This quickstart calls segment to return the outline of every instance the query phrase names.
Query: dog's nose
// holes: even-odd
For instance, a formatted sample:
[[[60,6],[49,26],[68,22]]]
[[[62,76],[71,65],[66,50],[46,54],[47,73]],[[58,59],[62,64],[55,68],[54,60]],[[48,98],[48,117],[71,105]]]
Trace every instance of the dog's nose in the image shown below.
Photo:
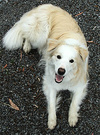
[[[58,71],[59,76],[60,75],[64,75],[65,71],[65,69],[63,68],[59,68]]]

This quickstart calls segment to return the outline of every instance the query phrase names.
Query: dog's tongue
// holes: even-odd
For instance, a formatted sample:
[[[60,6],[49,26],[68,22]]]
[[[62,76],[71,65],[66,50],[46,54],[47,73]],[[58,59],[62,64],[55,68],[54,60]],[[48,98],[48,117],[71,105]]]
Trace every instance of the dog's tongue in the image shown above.
[[[64,77],[56,74],[56,79],[55,79],[57,83],[58,83],[62,82],[63,78]]]

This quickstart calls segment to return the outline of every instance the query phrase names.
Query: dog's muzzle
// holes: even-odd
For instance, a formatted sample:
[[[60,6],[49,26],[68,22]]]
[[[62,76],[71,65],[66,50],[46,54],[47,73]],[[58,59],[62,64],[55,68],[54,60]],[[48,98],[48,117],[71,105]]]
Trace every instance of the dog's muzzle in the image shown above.
[[[55,74],[55,80],[57,83],[61,83],[63,80],[65,72],[66,72],[65,69],[61,68],[60,69],[59,67],[58,72],[59,73]]]

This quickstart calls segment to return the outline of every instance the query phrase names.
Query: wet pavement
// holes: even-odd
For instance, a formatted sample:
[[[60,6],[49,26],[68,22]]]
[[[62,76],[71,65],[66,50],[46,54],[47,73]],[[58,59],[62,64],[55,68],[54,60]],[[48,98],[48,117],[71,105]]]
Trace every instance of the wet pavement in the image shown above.
[[[70,1],[64,0],[33,0],[0,0],[0,135],[99,135],[100,133],[100,109],[99,96],[100,94],[99,89],[100,85],[99,80],[99,66],[100,68],[99,59],[100,46],[99,37],[99,28],[100,30],[99,21],[99,9],[98,0],[83,0],[77,1],[68,0]],[[32,50],[29,54],[24,54],[23,50],[9,51],[2,48],[2,39],[4,35],[23,14],[24,13],[41,4],[45,4],[46,3],[50,3],[59,6],[69,12],[78,22],[86,38],[90,53],[89,60],[89,73],[90,79],[88,87],[88,94],[86,98],[81,105],[80,114],[79,120],[77,124],[74,128],[70,127],[68,123],[68,111],[70,103],[69,97],[70,93],[67,91],[61,93],[62,99],[60,103],[60,107],[57,113],[57,125],[53,131],[49,130],[47,126],[47,106],[45,97],[41,89],[42,87],[42,82],[43,70],[38,65],[39,60],[41,58],[36,50]],[[10,98],[14,104],[15,104],[19,107],[19,111],[11,108],[9,101]]]

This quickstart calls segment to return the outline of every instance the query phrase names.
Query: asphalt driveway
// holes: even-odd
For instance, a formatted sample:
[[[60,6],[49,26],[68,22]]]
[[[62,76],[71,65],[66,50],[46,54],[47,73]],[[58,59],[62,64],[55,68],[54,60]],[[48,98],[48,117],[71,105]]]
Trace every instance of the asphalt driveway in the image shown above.
[[[99,97],[100,93],[99,70],[100,65],[99,62],[100,58],[99,57],[100,47],[99,36],[100,36],[99,29],[100,29],[99,22],[100,24],[99,17],[99,7],[98,0],[82,0],[78,1],[72,0],[0,0],[0,135],[100,135],[100,106]],[[57,124],[56,128],[52,131],[48,129],[47,124],[47,106],[45,97],[41,89],[42,87],[42,81],[43,71],[39,66],[38,68],[38,63],[41,58],[36,50],[32,50],[29,54],[24,54],[23,50],[9,51],[2,48],[2,39],[4,35],[23,14],[24,13],[41,4],[45,4],[46,3],[50,3],[59,6],[69,12],[78,22],[86,38],[90,53],[89,60],[89,73],[90,79],[88,87],[88,94],[86,98],[81,106],[79,120],[75,128],[70,127],[68,123],[68,111],[70,102],[69,97],[70,93],[68,91],[59,93],[63,96],[57,114]],[[11,106],[11,104],[16,105],[14,110]]]

